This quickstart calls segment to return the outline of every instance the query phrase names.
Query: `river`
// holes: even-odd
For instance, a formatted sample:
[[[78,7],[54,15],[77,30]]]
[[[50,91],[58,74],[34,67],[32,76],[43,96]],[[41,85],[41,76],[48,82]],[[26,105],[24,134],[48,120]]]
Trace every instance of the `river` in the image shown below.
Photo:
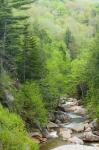
[[[49,139],[47,142],[40,145],[40,150],[50,150],[54,148],[56,148],[60,146],[66,145],[70,144],[68,142],[63,140],[63,139],[59,137],[57,138]],[[81,115],[77,115],[76,113],[72,112],[66,112],[66,115],[68,115],[70,119],[71,120],[67,123],[62,124],[63,128],[66,129],[66,130],[72,128],[70,127],[76,124],[77,125],[86,121],[86,117]],[[95,145],[95,143],[84,143],[84,145],[93,145],[91,144]],[[74,136],[76,135],[77,136],[82,133],[75,133]],[[68,106],[68,101],[67,103],[64,104]]]

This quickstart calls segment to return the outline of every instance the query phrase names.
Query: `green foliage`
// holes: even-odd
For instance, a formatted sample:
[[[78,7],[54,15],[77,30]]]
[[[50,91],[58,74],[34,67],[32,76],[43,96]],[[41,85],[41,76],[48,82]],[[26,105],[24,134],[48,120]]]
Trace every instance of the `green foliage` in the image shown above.
[[[22,116],[23,120],[27,121],[27,119],[30,123],[31,124],[38,122],[42,124],[47,123],[47,113],[44,107],[44,105],[42,101],[42,97],[40,93],[39,88],[37,84],[33,82],[27,82],[19,88],[21,89],[15,93],[16,97],[15,104],[17,112]]]
[[[5,100],[3,96],[5,90],[13,96],[15,100],[12,103],[14,109],[9,109],[18,113],[22,118],[26,124],[28,123],[33,127],[34,123],[47,124],[47,112],[52,111],[58,104],[60,96],[66,94],[73,94],[77,92],[76,86],[79,86],[81,93],[81,98],[85,99],[84,104],[87,106],[89,114],[91,111],[94,117],[99,117],[98,98],[99,92],[99,52],[99,48],[98,35],[95,41],[96,33],[99,28],[99,5],[91,1],[81,0],[71,0],[73,1],[65,0],[28,0],[6,0],[0,2],[0,71],[1,75],[0,84],[0,100],[2,99],[2,104],[4,105]],[[5,116],[9,116],[4,109],[4,115],[0,116],[6,127],[2,131],[1,137],[3,145],[3,149],[25,149],[26,145],[30,145],[33,150],[31,142],[26,136],[24,126],[21,121],[11,114],[11,118]],[[85,98],[86,94],[84,95],[84,90],[88,97]],[[16,140],[10,136],[13,135]],[[86,85],[87,89],[84,89]],[[11,103],[8,101],[9,105]],[[0,109],[3,111],[3,108]],[[25,141],[25,144],[22,142]],[[7,121],[9,124],[8,126]]]
[[[28,148],[31,150],[38,150],[38,147],[36,143],[29,138],[27,134],[25,129],[24,124],[20,118],[20,117],[15,114],[11,113],[6,109],[4,109],[0,104],[0,149],[3,150],[15,150],[19,149],[20,150],[24,150]]]
[[[87,69],[86,74],[87,72],[87,80],[89,87],[89,89],[87,97],[87,107],[90,114],[91,112],[91,117],[95,117],[93,118],[97,117],[98,119],[99,115],[99,106],[98,108],[99,104],[99,70],[98,72],[99,64],[99,41],[98,43],[99,37],[99,33],[97,33],[96,37],[92,45],[91,50],[91,56],[88,62]]]

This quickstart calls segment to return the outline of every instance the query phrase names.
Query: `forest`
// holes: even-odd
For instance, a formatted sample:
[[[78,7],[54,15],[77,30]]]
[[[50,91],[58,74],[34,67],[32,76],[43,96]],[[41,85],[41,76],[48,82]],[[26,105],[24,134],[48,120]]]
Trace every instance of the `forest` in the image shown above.
[[[90,120],[97,119],[97,123],[99,128],[99,0],[1,0],[0,3],[0,150],[39,150],[39,144],[27,134],[33,131],[34,128],[38,128],[42,130],[48,123],[51,115],[58,107],[61,97],[72,97],[78,99],[86,110],[86,114],[89,116]]]

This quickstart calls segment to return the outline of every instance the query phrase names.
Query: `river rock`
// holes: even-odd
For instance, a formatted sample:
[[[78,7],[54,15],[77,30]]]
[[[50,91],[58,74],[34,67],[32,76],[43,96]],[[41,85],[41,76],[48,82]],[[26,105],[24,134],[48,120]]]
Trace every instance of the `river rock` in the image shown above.
[[[79,123],[73,123],[75,124],[71,124],[70,129],[71,129],[76,132],[81,132],[85,130],[87,133],[87,131],[91,131],[90,125],[87,123],[81,123],[77,124]]]
[[[49,115],[49,119],[52,123],[53,122],[55,121],[55,117],[54,113],[50,113]]]
[[[72,106],[62,105],[61,108],[63,111],[68,112],[73,112],[79,115],[84,115],[85,114],[85,110],[86,109],[82,108],[82,106],[78,106],[76,105]]]
[[[59,135],[64,139],[62,140],[67,140],[72,137],[72,130],[69,129],[65,131],[63,128],[60,128],[60,132]]]
[[[89,123],[85,123],[84,126],[85,132],[88,132],[92,131],[92,130]]]
[[[65,146],[58,147],[54,149],[51,150],[99,150],[99,148],[97,147],[88,146],[80,145],[63,145]]]
[[[69,138],[69,140],[68,140],[70,143],[83,145],[84,143],[81,139],[75,136],[76,137]]]
[[[99,144],[95,143],[90,144],[95,147],[99,147]]]
[[[39,132],[33,132],[29,133],[29,135],[34,141],[38,143],[45,142],[47,141],[47,139],[42,137],[42,133],[41,135]]]
[[[99,131],[93,131],[93,134],[97,135],[98,137],[99,135]]]
[[[95,119],[90,123],[90,127],[94,130],[99,128],[99,126],[97,122],[97,119]]]
[[[85,123],[84,126],[85,130],[91,126],[87,123]]]
[[[79,123],[70,123],[72,124],[68,125],[68,128],[72,130],[73,131],[77,132],[81,132],[84,131],[84,124],[82,123],[77,124]]]
[[[78,102],[78,100],[74,98],[68,98],[68,101],[71,102]]]
[[[88,132],[92,131],[91,127],[87,127],[89,128],[85,129],[85,132]]]
[[[49,122],[47,125],[48,130],[50,128],[56,128],[60,127],[56,124],[52,122]]]
[[[68,107],[75,106],[76,105],[77,107],[78,103],[76,102],[67,102],[64,104],[62,105]]]
[[[87,142],[99,142],[99,136],[95,135],[91,132],[85,132],[81,138],[83,140]]]
[[[83,115],[85,114],[85,109],[80,106],[76,107],[76,110],[74,111],[76,114]]]
[[[33,132],[29,133],[29,136],[32,137],[41,137],[42,139],[42,134],[38,132]]]
[[[47,139],[51,138],[50,135],[50,134],[47,128],[43,127],[42,129],[42,133],[43,137],[47,138]]]
[[[65,102],[67,99],[67,95],[65,96],[60,97],[60,101],[64,100]]]
[[[67,114],[61,111],[58,111],[54,113],[55,117],[55,123],[57,119],[58,120],[62,123],[65,123],[69,121],[69,118]]]
[[[61,121],[57,119],[55,121],[56,124],[60,125],[61,123]]]

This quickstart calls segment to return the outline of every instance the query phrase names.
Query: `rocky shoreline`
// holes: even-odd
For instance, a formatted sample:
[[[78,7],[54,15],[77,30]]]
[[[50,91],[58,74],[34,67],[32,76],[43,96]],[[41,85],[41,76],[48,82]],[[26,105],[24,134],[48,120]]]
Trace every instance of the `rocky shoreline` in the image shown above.
[[[49,139],[54,138],[58,138],[59,136],[62,140],[67,141],[67,144],[74,144],[85,145],[86,142],[90,143],[90,145],[94,146],[99,147],[99,132],[97,129],[97,119],[96,119],[92,121],[88,120],[88,119],[86,116],[86,111],[77,99],[73,98],[68,98],[65,97],[61,98],[61,101],[57,109],[54,113],[50,115],[50,120],[46,127],[42,130],[42,133],[34,132],[33,134],[29,135],[39,143],[45,142]]]

